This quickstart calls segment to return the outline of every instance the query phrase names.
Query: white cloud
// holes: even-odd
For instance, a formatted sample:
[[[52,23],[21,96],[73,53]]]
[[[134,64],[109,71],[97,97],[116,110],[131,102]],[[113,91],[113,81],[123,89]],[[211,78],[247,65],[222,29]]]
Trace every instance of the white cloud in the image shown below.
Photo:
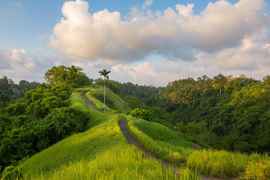
[[[28,53],[25,49],[12,49],[8,50],[1,50],[0,53],[0,76],[7,76],[15,80],[15,81],[26,80],[32,81],[33,80],[38,81],[42,81],[43,79],[44,74],[48,68],[49,68],[54,65],[64,64],[68,64],[71,63],[67,61],[60,58],[52,57],[54,56],[47,57],[45,56]]]
[[[41,80],[45,72],[49,67],[60,64],[81,66],[90,77],[97,78],[99,70],[105,67],[112,70],[112,79],[123,81],[129,81],[140,84],[157,85],[165,85],[170,81],[183,77],[191,76],[195,77],[206,74],[213,76],[220,73],[227,74],[245,74],[259,78],[269,73],[270,65],[270,33],[269,29],[270,19],[265,13],[265,0],[241,0],[233,4],[225,0],[221,0],[210,3],[205,9],[198,13],[193,10],[196,4],[178,4],[173,8],[168,8],[162,12],[154,12],[149,9],[152,1],[145,1],[145,9],[131,11],[128,16],[123,16],[120,12],[104,10],[96,12],[90,12],[88,3],[83,0],[65,2],[62,10],[63,18],[55,25],[51,39],[50,45],[63,53],[63,57],[47,57],[31,54],[22,49],[0,50],[0,75],[7,75],[18,80],[22,79],[33,80]]]
[[[245,37],[258,32],[265,26],[264,5],[264,0],[258,0],[254,1],[246,0],[241,0],[234,4],[224,0],[214,2],[209,4],[203,11],[198,14],[194,14],[192,4],[184,5],[178,4],[175,9],[169,8],[162,12],[133,13],[128,17],[123,17],[120,12],[104,10],[96,12],[89,11],[89,5],[86,1],[80,0],[65,2],[62,9],[63,19],[54,26],[54,33],[51,40],[51,46],[72,57],[78,57],[92,60],[101,59],[109,59],[113,61],[133,61],[144,58],[152,54],[159,54],[166,57],[189,60],[194,58],[198,52],[215,52],[230,47],[239,45]]]
[[[155,0],[144,0],[144,7],[148,7],[152,5],[154,1]]]

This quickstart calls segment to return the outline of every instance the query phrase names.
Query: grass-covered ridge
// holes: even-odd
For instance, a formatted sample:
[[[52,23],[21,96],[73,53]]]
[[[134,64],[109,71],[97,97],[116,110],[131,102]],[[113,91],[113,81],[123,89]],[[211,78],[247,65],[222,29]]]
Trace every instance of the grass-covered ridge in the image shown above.
[[[52,146],[22,162],[16,167],[20,172],[24,179],[42,180],[49,179],[57,180],[60,179],[122,179],[166,179],[195,180],[205,177],[217,177],[221,179],[237,178],[265,180],[270,176],[270,157],[256,154],[250,155],[225,151],[220,151],[209,149],[195,149],[194,144],[186,139],[179,133],[169,128],[158,123],[150,122],[124,114],[129,110],[129,106],[116,94],[109,90],[108,99],[112,99],[116,102],[111,105],[106,106],[98,99],[96,94],[102,93],[102,88],[98,87],[88,87],[86,88],[76,89],[72,94],[70,99],[73,108],[77,109],[86,113],[89,117],[88,130],[84,132],[72,135]],[[127,121],[129,130],[144,146],[146,150],[155,154],[157,158],[147,157],[142,150],[130,144],[128,144],[119,127],[118,122],[123,119]],[[177,165],[173,167],[162,165],[162,159]]]
[[[145,158],[144,152],[142,152],[132,145],[127,144],[118,126],[118,121],[123,117],[108,108],[104,114],[99,108],[99,105],[103,106],[99,100],[90,98],[92,92],[85,89],[80,89],[72,93],[71,99],[73,107],[80,109],[89,114],[90,119],[89,128],[86,132],[75,134],[65,139],[43,151],[22,162],[16,169],[19,169],[21,174],[24,179],[157,179],[176,179],[176,173],[171,169],[163,166],[161,162],[155,159]],[[85,102],[85,97],[89,98],[92,104],[90,105]],[[86,96],[82,96],[82,93],[86,93]],[[191,172],[190,174],[194,176]]]

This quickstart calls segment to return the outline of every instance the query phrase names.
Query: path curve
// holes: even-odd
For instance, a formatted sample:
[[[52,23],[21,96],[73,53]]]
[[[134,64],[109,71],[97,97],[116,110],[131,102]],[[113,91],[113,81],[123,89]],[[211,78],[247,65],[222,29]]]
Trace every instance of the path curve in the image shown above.
[[[165,160],[160,159],[157,155],[150,151],[145,148],[145,147],[135,136],[131,134],[128,128],[128,124],[127,121],[122,119],[122,120],[119,121],[119,125],[120,129],[126,140],[129,144],[133,144],[134,145],[143,152],[147,156],[145,157],[151,158],[157,160],[163,164],[161,165],[165,168],[169,168],[168,167],[173,169],[176,176],[179,176],[179,170],[178,172],[179,166],[179,165],[173,163]]]
[[[120,120],[119,121],[119,125],[120,129],[126,140],[128,144],[132,144],[134,145],[143,152],[147,156],[145,157],[151,158],[157,160],[163,164],[161,165],[165,168],[173,168],[174,172],[177,177],[179,177],[180,173],[179,170],[182,163],[175,163],[168,161],[160,159],[156,154],[152,152],[145,148],[145,146],[129,131],[128,124],[126,120],[122,119]],[[201,179],[204,180],[224,180],[223,178],[219,178],[211,177],[201,176]],[[226,179],[229,180],[235,180],[237,179],[231,178]]]

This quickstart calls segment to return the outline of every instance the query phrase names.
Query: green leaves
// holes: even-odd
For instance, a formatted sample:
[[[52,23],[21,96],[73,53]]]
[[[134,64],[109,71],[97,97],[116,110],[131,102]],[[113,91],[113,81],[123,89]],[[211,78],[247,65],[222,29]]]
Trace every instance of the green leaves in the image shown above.
[[[68,67],[61,65],[63,66],[59,66],[53,67],[46,72],[45,76],[45,80],[46,80],[48,84],[53,85],[65,85],[73,87],[80,87],[86,85],[88,85],[92,83],[92,80],[91,80],[83,73],[81,68],[79,67],[74,66]]]

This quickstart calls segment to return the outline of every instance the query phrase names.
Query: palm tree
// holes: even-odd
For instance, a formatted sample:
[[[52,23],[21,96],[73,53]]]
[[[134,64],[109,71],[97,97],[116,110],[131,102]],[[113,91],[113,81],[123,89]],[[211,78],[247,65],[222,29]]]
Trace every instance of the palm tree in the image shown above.
[[[109,73],[110,75],[111,71],[104,69],[100,71],[99,72],[100,76],[104,77],[103,78],[104,84],[104,110],[105,112],[106,100],[106,89],[105,84],[106,80],[110,79],[109,78]]]

